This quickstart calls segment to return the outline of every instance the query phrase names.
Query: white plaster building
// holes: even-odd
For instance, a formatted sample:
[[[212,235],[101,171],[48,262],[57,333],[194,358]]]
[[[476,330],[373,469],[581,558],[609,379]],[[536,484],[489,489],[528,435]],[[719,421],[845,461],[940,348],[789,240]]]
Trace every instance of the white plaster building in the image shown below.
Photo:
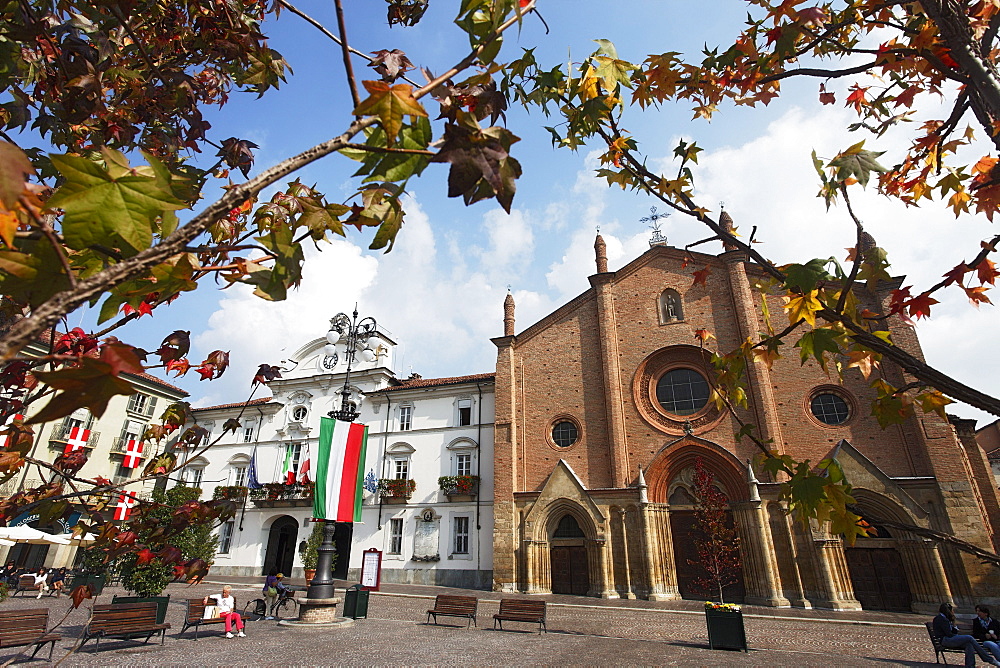
[[[393,372],[396,344],[382,332],[375,361],[355,360],[350,377],[350,398],[361,413],[356,421],[369,426],[366,458],[363,467],[366,479],[361,524],[337,524],[336,542],[339,555],[350,554],[349,560],[338,558],[335,577],[357,579],[363,550],[374,547],[383,551],[383,582],[411,582],[488,588],[492,585],[493,383],[494,373],[426,380],[415,375],[400,381]],[[340,406],[346,367],[342,345],[335,357],[325,355],[326,338],[320,337],[300,347],[284,365],[281,378],[268,383],[273,397],[242,403],[194,409],[196,421],[217,437],[228,419],[238,418],[241,429],[225,433],[219,443],[195,460],[188,461],[179,474],[190,484],[203,488],[205,498],[227,493],[241,499],[250,480],[251,458],[255,461],[257,481],[271,487],[251,491],[235,519],[220,528],[218,554],[212,571],[222,575],[264,575],[272,568],[292,576],[302,576],[301,548],[311,529],[311,491],[277,486],[288,461],[297,478],[306,452],[316,451],[320,417]],[[481,482],[473,494],[447,494],[439,486],[439,477],[478,476]],[[408,500],[377,492],[379,479],[411,479],[416,487]]]
[[[90,479],[103,477],[118,483],[141,476],[142,468],[150,457],[161,453],[168,443],[145,442],[140,465],[134,469],[123,466],[126,444],[131,439],[140,440],[148,425],[158,422],[161,414],[168,406],[188,396],[187,392],[148,373],[122,375],[137,391],[132,395],[116,395],[111,397],[103,416],[97,417],[82,407],[65,418],[35,427],[35,440],[30,456],[50,463],[63,453],[73,427],[89,430],[84,448],[89,458],[77,475]],[[77,550],[76,546],[53,546],[20,544],[12,547],[0,547],[0,561],[14,560],[25,568],[72,566]],[[54,533],[68,533],[79,515],[75,514],[45,526],[38,525],[38,515],[29,513],[13,518],[8,526],[27,525]],[[36,468],[26,466],[12,479],[0,487],[0,496],[6,497],[21,489],[38,487],[41,483]],[[141,498],[147,498],[154,485],[152,480],[127,487]],[[26,347],[25,354],[44,355],[48,350],[47,342],[38,341]],[[45,400],[31,405],[27,413],[29,417],[47,404]]]

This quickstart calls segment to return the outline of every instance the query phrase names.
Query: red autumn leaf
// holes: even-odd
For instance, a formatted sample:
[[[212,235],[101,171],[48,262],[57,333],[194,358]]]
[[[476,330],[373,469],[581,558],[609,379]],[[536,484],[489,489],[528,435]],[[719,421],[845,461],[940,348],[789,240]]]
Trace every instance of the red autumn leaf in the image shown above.
[[[105,486],[111,484],[111,480],[108,479],[102,476],[97,476],[94,480],[94,484],[98,486]]]
[[[191,366],[189,361],[185,358],[168,361],[166,365],[166,370],[176,372],[177,377],[185,375]]]
[[[975,268],[977,272],[977,277],[981,284],[986,284],[995,285],[995,280],[1000,274],[996,269],[995,263],[985,257]]]
[[[856,84],[851,87],[851,93],[846,100],[845,106],[854,106],[857,112],[861,112],[861,107],[867,104],[865,97],[865,94],[868,88],[866,87],[861,87]]]
[[[902,312],[906,305],[906,302],[911,298],[910,291],[911,285],[903,288],[893,290],[890,294],[890,309],[889,313],[893,314]]]
[[[693,276],[694,280],[692,285],[705,284],[708,276],[712,273],[710,268],[706,265],[703,269],[693,272]]]
[[[135,532],[129,531],[123,531],[118,534],[115,538],[116,543],[120,547],[128,545],[135,543],[137,536]]]
[[[79,607],[85,599],[92,599],[94,595],[93,586],[89,584],[85,585],[79,585],[72,590],[71,597],[73,604],[72,606],[74,609]]]
[[[155,555],[152,551],[147,548],[145,548],[138,552],[137,557],[136,565],[144,565],[152,562],[155,557]]]
[[[918,86],[910,86],[901,93],[895,98],[895,106],[899,106],[902,105],[908,108],[912,107],[915,94],[920,92],[921,88]]]
[[[714,338],[716,337],[706,329],[697,329],[694,333],[695,338],[699,340],[702,344],[706,343],[710,339]]]
[[[196,370],[201,376],[200,380],[212,379],[215,373],[215,369],[214,365],[206,363],[196,368]]]
[[[908,302],[909,314],[915,318],[926,317],[930,317],[930,307],[939,302],[928,294],[924,293],[915,297]]]
[[[943,275],[947,280],[945,285],[949,285],[953,283],[957,283],[961,286],[964,282],[964,276],[971,270],[964,261],[944,274]]]
[[[176,547],[168,546],[160,550],[160,552],[156,554],[164,564],[170,564],[179,562],[182,557],[181,552]]]
[[[819,95],[819,100],[823,105],[835,104],[836,100],[835,94],[831,92],[821,92]]]
[[[963,288],[970,301],[977,307],[978,307],[980,303],[984,303],[993,304],[989,298],[985,293],[989,289],[984,286],[980,286],[978,287],[971,287]]]
[[[132,347],[128,345],[120,343],[111,343],[103,346],[101,352],[100,360],[110,365],[112,375],[117,376],[121,373],[125,372],[135,374],[140,374],[144,372],[144,369]]]

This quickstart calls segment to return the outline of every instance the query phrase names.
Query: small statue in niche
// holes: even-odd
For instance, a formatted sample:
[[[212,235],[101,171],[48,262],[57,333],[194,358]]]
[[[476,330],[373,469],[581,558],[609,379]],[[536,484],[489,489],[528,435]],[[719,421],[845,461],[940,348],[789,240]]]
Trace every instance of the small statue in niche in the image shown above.
[[[679,295],[671,290],[664,293],[663,298],[664,319],[668,322],[682,319]]]

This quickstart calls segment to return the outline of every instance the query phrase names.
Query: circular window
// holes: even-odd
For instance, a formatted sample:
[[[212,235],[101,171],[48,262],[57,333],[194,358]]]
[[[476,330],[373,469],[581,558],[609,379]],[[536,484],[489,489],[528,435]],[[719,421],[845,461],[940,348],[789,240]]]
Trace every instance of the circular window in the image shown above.
[[[821,422],[828,425],[840,425],[846,422],[850,416],[850,407],[846,400],[837,394],[830,392],[826,392],[815,395],[810,402],[810,408],[813,416]]]
[[[573,422],[566,420],[558,421],[553,427],[552,432],[552,439],[555,444],[560,447],[568,447],[574,444],[578,440],[579,434],[577,426]]]
[[[656,398],[661,407],[668,413],[680,416],[691,415],[698,412],[707,404],[710,392],[710,388],[705,378],[696,371],[686,368],[675,368],[662,375],[656,383]]]
[[[298,406],[293,409],[292,415],[294,420],[300,422],[305,420],[307,413],[307,409],[303,406]]]

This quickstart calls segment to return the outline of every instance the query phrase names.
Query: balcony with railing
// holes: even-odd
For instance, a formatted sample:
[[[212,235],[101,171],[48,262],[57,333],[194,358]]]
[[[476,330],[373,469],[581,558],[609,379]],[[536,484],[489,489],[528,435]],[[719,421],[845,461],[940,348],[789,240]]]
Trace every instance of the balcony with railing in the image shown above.
[[[261,488],[249,489],[249,499],[258,507],[298,507],[311,506],[313,502],[313,483],[289,485],[281,483],[266,483]]]
[[[73,425],[63,424],[55,427],[49,437],[49,447],[53,449],[61,450],[65,448],[68,439],[73,428]],[[91,431],[90,435],[84,447],[88,449],[93,449],[97,444],[100,438],[101,433],[96,431]]]
[[[129,440],[137,440],[137,439],[126,437],[118,437],[113,440],[111,448],[111,453],[116,454],[125,454],[127,446]],[[137,455],[141,458],[145,458],[148,456],[147,449],[149,446],[148,442],[143,444],[143,452]]]
[[[39,480],[31,478],[26,479],[22,485],[20,480],[20,476],[16,476],[12,479],[0,486],[0,498],[6,498],[11,496],[15,493],[22,489],[34,489],[42,484]]]

